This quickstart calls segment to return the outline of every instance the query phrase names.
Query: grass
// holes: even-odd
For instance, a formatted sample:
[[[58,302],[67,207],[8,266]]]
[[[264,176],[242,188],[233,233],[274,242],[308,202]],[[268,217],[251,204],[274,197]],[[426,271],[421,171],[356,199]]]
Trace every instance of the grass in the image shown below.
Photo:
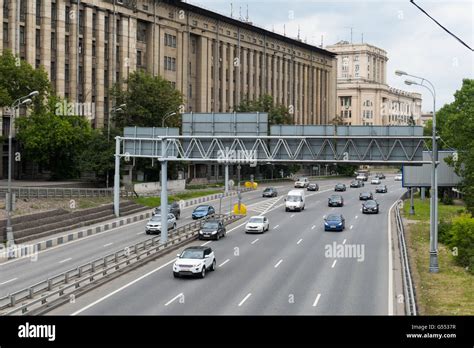
[[[184,200],[201,197],[218,193],[222,193],[222,190],[201,190],[203,191],[186,192],[180,193],[173,195],[168,196],[168,201],[171,202],[182,200]],[[133,200],[137,203],[149,207],[156,207],[160,205],[161,201],[161,197],[140,197]]]
[[[429,265],[429,200],[422,201],[416,198],[415,203],[415,216],[408,215],[409,209],[409,201],[405,201],[404,212],[405,217],[411,220],[416,220],[420,222],[410,224],[406,230],[411,266],[416,287],[417,298],[420,314],[425,315],[474,315],[474,278],[462,267],[456,265],[450,249],[439,242],[439,274],[428,273]],[[459,206],[450,206],[439,203],[439,215],[441,219],[449,219],[457,215],[463,208]]]

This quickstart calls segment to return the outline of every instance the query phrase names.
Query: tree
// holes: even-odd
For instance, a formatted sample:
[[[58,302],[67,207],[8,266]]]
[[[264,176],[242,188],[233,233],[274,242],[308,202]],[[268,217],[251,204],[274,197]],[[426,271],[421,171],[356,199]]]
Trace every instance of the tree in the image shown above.
[[[17,138],[20,141],[22,149],[22,157],[39,164],[48,169],[52,172],[52,179],[76,178],[79,174],[79,169],[77,163],[77,159],[82,152],[89,147],[92,134],[92,129],[88,120],[82,116],[68,116],[58,115],[56,112],[57,103],[61,102],[60,98],[51,95],[48,101],[40,111],[32,113],[29,117],[22,117],[16,120],[16,125],[18,129]]]
[[[452,148],[458,150],[458,162],[449,161],[449,164],[453,165],[456,171],[463,179],[460,189],[464,192],[466,205],[471,212],[474,212],[474,108],[474,79],[464,79],[461,89],[454,94],[455,98],[454,102],[444,105],[437,113],[437,125],[438,133],[441,138],[440,145],[441,148]],[[425,134],[431,135],[431,121],[426,126]]]
[[[120,128],[128,126],[153,127],[161,127],[163,117],[175,111],[177,116],[167,118],[166,126],[180,127],[180,119],[178,114],[183,103],[183,97],[181,93],[172,86],[170,82],[159,76],[154,76],[148,73],[141,71],[136,71],[131,74],[126,82],[126,86],[118,83],[112,88],[112,94],[115,96],[117,105],[126,104],[125,111],[116,114],[114,118],[116,126]]]
[[[27,95],[33,91],[38,91],[40,95],[33,99],[33,107],[34,111],[38,111],[43,105],[43,100],[51,92],[51,86],[47,74],[43,68],[35,69],[25,61],[16,57],[7,49],[0,57],[0,107],[10,107],[16,99]]]
[[[264,112],[268,113],[269,123],[270,125],[281,124],[294,124],[293,116],[288,108],[284,105],[275,103],[272,96],[268,95],[264,95],[255,100],[244,99],[235,109],[236,112]]]

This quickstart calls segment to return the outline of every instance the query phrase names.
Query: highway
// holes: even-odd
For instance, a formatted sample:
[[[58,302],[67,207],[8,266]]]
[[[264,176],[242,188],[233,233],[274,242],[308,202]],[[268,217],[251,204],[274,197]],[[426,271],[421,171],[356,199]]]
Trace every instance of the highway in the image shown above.
[[[31,258],[24,258],[5,262],[0,265],[0,297],[25,288],[62,272],[69,270],[98,258],[152,237],[145,234],[145,226],[148,220],[144,220],[80,239],[39,252],[37,259]],[[242,202],[256,209],[263,209],[269,200],[261,198],[261,190],[242,193]],[[182,210],[180,219],[177,223],[178,227],[193,221],[191,217],[191,213],[197,205]],[[232,203],[237,203],[237,196],[224,198],[222,202],[222,212],[228,213]],[[290,184],[276,183],[281,194],[285,193],[291,188]],[[212,204],[219,213],[219,200],[213,200],[202,204]],[[332,186],[333,182],[329,180],[325,185]]]
[[[361,213],[361,202],[358,198],[359,192],[366,190],[374,191],[375,187],[368,182],[364,188],[349,188],[342,194],[346,204],[341,208],[331,208],[327,206],[327,198],[334,193],[333,187],[336,182],[349,183],[350,179],[320,181],[320,192],[307,192],[306,209],[302,212],[284,212],[283,192],[292,189],[291,185],[280,191],[279,199],[249,201],[249,216],[263,213],[270,219],[270,231],[264,234],[244,234],[244,221],[239,221],[228,227],[228,238],[210,242],[194,241],[188,245],[210,245],[214,250],[217,260],[217,270],[207,274],[205,279],[172,278],[172,266],[177,252],[171,253],[124,275],[50,312],[55,315],[257,315],[265,314],[342,315],[382,315],[391,314],[390,306],[394,296],[389,288],[391,274],[389,264],[388,212],[404,191],[399,182],[394,182],[392,175],[381,182],[388,185],[389,193],[374,195],[380,204],[380,214],[366,215]],[[324,232],[323,217],[332,212],[341,212],[346,220],[346,230],[342,232]],[[355,255],[337,255],[345,257],[331,257],[326,253],[334,247],[360,251]]]

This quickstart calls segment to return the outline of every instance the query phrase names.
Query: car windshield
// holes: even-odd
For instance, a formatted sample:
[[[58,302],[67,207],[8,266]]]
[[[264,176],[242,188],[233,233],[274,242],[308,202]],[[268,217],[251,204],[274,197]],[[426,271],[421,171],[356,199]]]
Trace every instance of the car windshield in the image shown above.
[[[351,182],[353,183],[351,184],[358,184],[359,182],[355,180]]]
[[[272,188],[267,188],[263,191],[266,192],[271,192],[272,190]]]
[[[361,196],[370,196],[370,193],[362,193]]]
[[[369,207],[374,207],[376,206],[376,202],[374,201],[368,201],[364,204]]]
[[[263,221],[263,217],[253,217],[249,219],[249,223],[262,223]]]
[[[305,181],[308,179],[304,178],[299,178],[298,181]]]
[[[195,211],[207,211],[208,209],[208,207],[206,206],[200,206],[196,208]]]
[[[331,200],[335,201],[333,200],[339,200],[342,198],[339,196],[331,196],[330,199]]]
[[[314,187],[317,185],[315,184],[309,184],[309,186]]]
[[[180,258],[187,259],[203,259],[204,257],[204,252],[203,250],[193,249],[187,249],[189,250],[184,250],[182,254],[181,253]]]
[[[345,185],[341,184],[338,184],[335,186],[339,187],[343,187]]]
[[[326,220],[329,221],[340,221],[342,220],[340,215],[329,215]]]
[[[203,226],[204,229],[217,229],[218,227],[218,222],[214,221],[210,222],[206,222]]]
[[[287,201],[292,202],[297,202],[301,201],[301,197],[299,196],[288,196]]]
[[[378,186],[378,189],[385,189],[385,186]]]
[[[154,215],[151,219],[151,221],[156,221],[154,222],[158,221],[161,221],[161,215]]]

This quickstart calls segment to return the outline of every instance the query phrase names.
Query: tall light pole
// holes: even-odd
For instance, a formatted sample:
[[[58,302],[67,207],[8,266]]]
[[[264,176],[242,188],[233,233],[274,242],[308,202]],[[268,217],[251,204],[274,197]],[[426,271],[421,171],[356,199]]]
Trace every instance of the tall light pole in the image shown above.
[[[14,101],[11,108],[12,113],[11,114],[9,129],[8,144],[8,191],[7,193],[8,201],[6,205],[7,211],[7,223],[6,227],[7,239],[7,245],[13,244],[14,242],[13,230],[11,222],[11,218],[13,205],[12,192],[12,143],[14,124],[15,115],[16,111],[20,106],[29,104],[32,102],[32,98],[40,94],[38,91],[34,91],[29,94]]]
[[[116,113],[119,112],[123,112],[125,107],[126,107],[126,104],[122,104],[118,106],[113,106],[109,114],[111,113],[115,116]],[[107,141],[110,142],[110,126],[111,122],[110,121],[110,116],[109,119],[107,126]],[[109,171],[107,168],[106,179],[106,187],[108,190],[109,186]]]
[[[439,273],[438,254],[438,202],[437,177],[438,155],[436,128],[436,91],[434,85],[426,79],[421,77],[409,74],[403,71],[398,70],[394,73],[399,76],[409,76],[421,80],[418,82],[411,80],[406,80],[404,84],[411,85],[417,85],[426,88],[431,94],[433,98],[433,108],[432,131],[432,171],[431,186],[430,209],[430,260],[429,273]]]
[[[168,118],[176,115],[176,112],[172,112],[166,115],[162,118],[162,128],[166,127],[165,126],[165,122]]]

